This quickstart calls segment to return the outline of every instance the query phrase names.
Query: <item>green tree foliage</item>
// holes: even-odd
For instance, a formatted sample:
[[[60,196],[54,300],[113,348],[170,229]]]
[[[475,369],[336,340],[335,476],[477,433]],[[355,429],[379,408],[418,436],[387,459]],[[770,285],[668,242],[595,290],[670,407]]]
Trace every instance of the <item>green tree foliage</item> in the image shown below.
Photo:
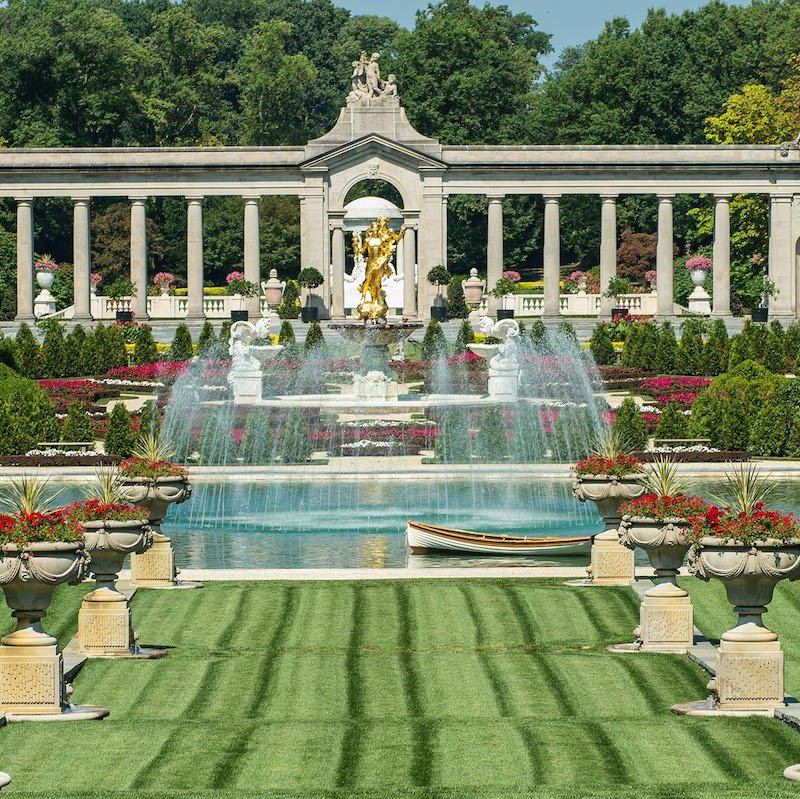
[[[680,405],[674,402],[669,402],[665,407],[662,412],[655,429],[654,434],[655,439],[680,439],[687,438],[687,431],[688,427],[687,418],[683,413]]]
[[[455,346],[454,349],[456,354],[463,353],[468,351],[467,345],[475,342],[475,334],[470,323],[467,319],[464,319],[459,327],[455,342]]]
[[[447,310],[448,318],[453,319],[465,319],[469,313],[469,308],[465,300],[462,282],[464,278],[460,276],[453,276],[447,287]]]
[[[435,442],[435,456],[437,461],[445,463],[465,463],[471,461],[471,442],[469,432],[469,424],[467,416],[463,408],[458,407],[444,408]]]
[[[15,344],[13,339],[7,338],[0,331],[0,364],[7,366],[16,371],[17,367],[15,355]]]
[[[280,354],[281,358],[292,359],[299,357],[299,350],[290,320],[284,320],[279,331],[278,343],[284,347]]]
[[[156,343],[150,326],[146,325],[141,325],[137,330],[132,361],[134,365],[154,364],[159,358]]]
[[[41,349],[42,369],[43,374],[50,378],[62,378],[71,372],[67,359],[67,351],[61,323],[54,320],[45,323],[45,333]]]
[[[159,411],[155,401],[149,400],[144,405],[140,414],[138,430],[140,438],[147,435],[158,436],[161,428],[161,420]]]
[[[304,343],[304,351],[307,357],[312,357],[318,359],[323,359],[328,357],[328,350],[320,324],[317,320],[309,325]]]
[[[15,357],[18,370],[21,375],[31,378],[37,378],[42,375],[43,369],[40,347],[27,323],[22,322],[15,336]]]
[[[314,451],[308,428],[308,423],[301,409],[297,408],[289,412],[280,442],[280,459],[283,464],[300,464],[306,462]]]
[[[800,459],[800,409],[796,409],[791,419],[790,429],[786,444],[785,452],[786,456],[795,459]]]
[[[479,423],[479,428],[475,448],[475,454],[477,459],[484,462],[502,462],[508,460],[509,450],[509,441],[503,416],[499,408],[493,406],[484,410]]]
[[[70,404],[67,410],[67,415],[62,428],[61,435],[61,440],[67,442],[85,442],[94,440],[94,436],[91,423],[82,404],[77,402]]]
[[[715,376],[726,371],[728,366],[729,339],[724,321],[720,319],[715,319],[710,326],[703,350],[702,373],[708,376]]]
[[[613,365],[616,361],[616,353],[614,349],[610,332],[606,323],[598,323],[595,328],[589,344],[589,347],[593,357],[598,365]]]
[[[677,364],[679,373],[685,375],[698,375],[702,373],[703,348],[702,323],[699,319],[689,318],[681,326],[681,336]]]
[[[281,302],[278,307],[277,311],[281,319],[285,320],[298,318],[300,314],[300,291],[299,284],[294,280],[288,280],[286,284]]]
[[[130,414],[122,401],[114,405],[109,421],[109,425],[105,441],[105,450],[109,454],[125,457],[130,456],[136,444],[136,436],[133,430]]]
[[[245,464],[268,464],[274,460],[274,443],[272,432],[270,416],[266,413],[257,409],[253,412],[249,413],[245,422],[244,431],[240,447],[239,454]]]
[[[630,451],[643,451],[647,444],[647,433],[643,417],[633,398],[627,397],[622,403],[615,413],[613,428]]]
[[[188,326],[184,323],[180,323],[177,328],[169,352],[169,360],[176,362],[190,360],[193,356],[193,344],[191,334]]]
[[[785,335],[779,321],[776,320],[770,327],[769,331],[766,337],[764,349],[763,360],[764,365],[773,373],[781,375],[785,374],[787,370],[787,361],[785,347]]]
[[[424,360],[434,360],[447,357],[448,353],[447,343],[440,323],[436,320],[431,320],[426,329],[421,346],[420,353],[420,357]]]
[[[210,355],[213,351],[217,341],[213,326],[210,321],[206,320],[199,335],[197,347],[198,355],[202,357]]]
[[[114,324],[104,328],[102,334],[105,371],[116,368],[128,366],[128,359],[124,332],[121,325]]]
[[[35,447],[40,442],[57,440],[58,430],[53,405],[45,392],[32,380],[22,377],[6,366],[0,364],[0,454],[22,454]]]
[[[658,331],[658,337],[657,346],[654,363],[654,369],[660,374],[674,374],[676,370],[676,366],[679,354],[679,349],[674,330],[670,321],[664,321]]]
[[[65,340],[66,360],[69,365],[71,370],[70,374],[77,376],[83,375],[83,350],[87,336],[87,332],[83,326],[78,324],[68,333]]]

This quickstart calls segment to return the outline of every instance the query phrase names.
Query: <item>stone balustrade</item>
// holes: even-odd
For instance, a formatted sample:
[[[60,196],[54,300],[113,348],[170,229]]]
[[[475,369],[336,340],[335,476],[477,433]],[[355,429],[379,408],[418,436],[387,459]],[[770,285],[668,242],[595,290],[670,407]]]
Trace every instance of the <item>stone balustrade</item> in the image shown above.
[[[188,297],[171,295],[147,296],[147,317],[154,319],[183,319],[187,317],[189,302]],[[230,319],[230,311],[248,309],[247,300],[240,297],[225,295],[204,295],[202,299],[203,317],[210,319]],[[92,296],[91,301],[91,316],[97,320],[114,320],[118,311],[129,311],[134,309],[135,299],[130,297],[115,299],[102,296]],[[265,300],[261,297],[260,309],[263,316],[270,310]],[[70,319],[70,314],[65,315]]]
[[[605,312],[603,296],[596,294],[575,294],[561,293],[559,297],[559,312],[561,316],[598,316]],[[516,317],[545,316],[545,299],[543,294],[516,294],[505,299],[505,307],[513,309]],[[625,308],[630,314],[651,316],[657,314],[657,294],[653,292],[644,294],[631,294],[621,295],[614,301],[614,307]]]

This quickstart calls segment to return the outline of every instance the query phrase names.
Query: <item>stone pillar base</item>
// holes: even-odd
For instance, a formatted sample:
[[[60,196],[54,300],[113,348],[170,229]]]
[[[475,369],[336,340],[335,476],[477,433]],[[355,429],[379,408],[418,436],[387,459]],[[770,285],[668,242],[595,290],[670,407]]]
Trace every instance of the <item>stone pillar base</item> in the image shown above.
[[[509,402],[517,402],[518,396],[519,368],[515,361],[512,366],[508,368],[497,368],[490,365],[489,369],[488,388],[489,398],[494,401]]]
[[[56,640],[44,633],[28,629],[18,631],[5,637],[0,648],[0,711],[9,714],[42,715],[60,714],[65,704],[65,693],[63,677],[63,659]]]
[[[135,653],[135,637],[132,627],[130,609],[125,596],[119,592],[104,588],[88,593],[84,598],[79,611],[78,628],[79,651],[89,656],[127,656]]]
[[[706,316],[710,315],[712,310],[711,305],[711,300],[710,296],[703,287],[695,286],[688,299],[688,307],[690,312]]]
[[[737,641],[725,640],[724,635],[719,648],[719,659],[715,678],[710,685],[716,699],[716,708],[721,711],[769,711],[784,706],[784,656],[778,640],[768,641]]]
[[[634,552],[620,544],[616,529],[612,529],[595,536],[591,551],[591,564],[589,568],[592,585],[628,585],[635,580],[634,567]]]
[[[263,374],[261,370],[232,370],[227,378],[232,388],[233,400],[235,404],[253,404],[262,400],[262,396]]]
[[[152,546],[144,554],[131,554],[131,582],[138,587],[173,587],[177,573],[174,558],[174,550],[169,538],[160,533],[154,533]]]
[[[688,593],[679,587],[670,583],[664,583],[654,587],[645,593],[640,608],[640,617],[639,638],[641,642],[640,648],[645,651],[670,652],[684,653],[694,643],[693,608]]]

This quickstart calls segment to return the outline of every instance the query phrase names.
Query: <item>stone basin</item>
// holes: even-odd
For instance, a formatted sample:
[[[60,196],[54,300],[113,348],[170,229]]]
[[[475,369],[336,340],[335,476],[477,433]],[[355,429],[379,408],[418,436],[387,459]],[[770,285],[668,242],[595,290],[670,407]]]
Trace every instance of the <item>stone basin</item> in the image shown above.
[[[274,360],[280,352],[284,349],[284,345],[255,345],[251,344],[248,351],[250,355],[257,359],[262,367],[267,361]]]
[[[386,346],[399,343],[424,326],[422,322],[406,322],[388,323],[384,325],[366,324],[362,321],[351,321],[332,324],[328,327],[349,340],[370,346]]]
[[[498,344],[475,343],[467,345],[470,351],[482,358],[490,359],[498,353],[500,345]]]

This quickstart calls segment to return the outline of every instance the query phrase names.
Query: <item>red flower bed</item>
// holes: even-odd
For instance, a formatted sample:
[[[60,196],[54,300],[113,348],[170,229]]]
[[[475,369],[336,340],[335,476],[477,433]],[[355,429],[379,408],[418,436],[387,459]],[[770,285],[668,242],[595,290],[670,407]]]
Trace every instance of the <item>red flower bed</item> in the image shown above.
[[[171,362],[165,361],[150,364],[130,367],[119,367],[109,371],[107,376],[114,379],[122,380],[160,382],[170,386],[189,369],[190,361],[183,361]]]
[[[705,513],[710,506],[701,497],[680,494],[673,497],[649,493],[638,498],[621,503],[619,509],[621,514],[634,517],[640,517],[662,521],[666,519],[691,519]]]
[[[793,514],[766,510],[763,503],[757,503],[751,513],[735,513],[729,508],[721,509],[713,505],[703,514],[694,519],[689,538],[696,543],[703,537],[714,537],[730,542],[740,542],[744,544],[753,544],[758,541],[772,540],[783,541],[800,538],[800,524]]]
[[[577,463],[574,468],[574,473],[580,476],[603,475],[615,475],[621,477],[632,475],[641,472],[643,464],[639,459],[625,453],[621,453],[613,458],[607,458],[597,454],[593,454]]]
[[[666,405],[672,402],[679,404],[685,409],[691,408],[699,395],[698,393],[676,393],[657,396],[655,401],[661,405]]]
[[[679,393],[698,393],[705,388],[711,383],[711,378],[699,377],[659,377],[657,378],[648,378],[642,381],[641,386],[642,390],[647,391],[651,396]]]
[[[11,515],[0,515],[0,544],[15,544],[19,546],[33,542],[73,542],[82,540],[83,531],[76,519],[68,512],[67,508],[60,508],[51,512],[45,513],[22,513]]]
[[[38,386],[45,391],[53,403],[57,413],[65,413],[70,405],[76,402],[88,407],[101,399],[117,397],[120,393],[119,388],[104,385],[93,380],[83,379],[74,380],[37,380]]]
[[[70,503],[63,509],[70,518],[78,522],[109,521],[122,521],[147,519],[149,515],[145,509],[125,503],[104,503],[98,499],[89,499],[84,501]]]

